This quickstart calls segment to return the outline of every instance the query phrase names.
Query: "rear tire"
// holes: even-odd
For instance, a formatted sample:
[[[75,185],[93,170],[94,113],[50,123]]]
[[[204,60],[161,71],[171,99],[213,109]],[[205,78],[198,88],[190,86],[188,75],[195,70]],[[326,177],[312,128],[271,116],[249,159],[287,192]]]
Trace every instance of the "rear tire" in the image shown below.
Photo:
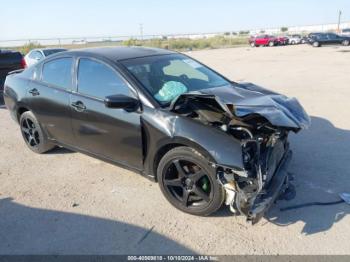
[[[157,178],[161,190],[166,199],[176,208],[182,211],[193,215],[206,216],[211,214],[219,209],[222,205],[225,197],[225,193],[223,187],[217,182],[215,169],[208,164],[208,160],[202,155],[194,149],[187,147],[176,147],[166,153],[159,163],[157,170]]]
[[[345,40],[341,43],[345,46],[349,46],[350,42],[349,40]]]
[[[253,42],[249,44],[252,46],[250,47],[256,47],[255,43]]]
[[[25,111],[21,116],[19,121],[21,130],[22,136],[25,142],[29,149],[36,153],[41,154],[46,152],[54,148],[56,146],[50,142],[49,142],[42,129],[34,114],[29,111]]]
[[[273,47],[275,45],[274,42],[269,42],[268,46],[271,47]]]

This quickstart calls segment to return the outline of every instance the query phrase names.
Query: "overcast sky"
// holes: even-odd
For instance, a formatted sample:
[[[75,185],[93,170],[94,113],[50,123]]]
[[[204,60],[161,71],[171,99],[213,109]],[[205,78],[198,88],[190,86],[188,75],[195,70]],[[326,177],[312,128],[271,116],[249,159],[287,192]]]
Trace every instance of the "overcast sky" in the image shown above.
[[[139,23],[143,24],[145,35],[152,34],[162,34],[204,32],[219,32],[246,29],[257,29],[269,27],[331,23],[337,23],[338,10],[343,10],[342,21],[350,21],[350,0],[244,0],[239,1],[231,0],[119,0],[6,0],[0,2],[0,40],[12,39],[50,37],[110,36],[129,35],[139,34]]]

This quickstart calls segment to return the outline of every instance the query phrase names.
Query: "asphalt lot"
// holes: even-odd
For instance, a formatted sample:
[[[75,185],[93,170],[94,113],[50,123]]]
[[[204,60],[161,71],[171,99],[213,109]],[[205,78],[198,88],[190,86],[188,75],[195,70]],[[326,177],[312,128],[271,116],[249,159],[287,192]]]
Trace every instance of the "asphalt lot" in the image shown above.
[[[251,82],[298,98],[312,118],[312,128],[291,137],[291,146],[295,154],[289,170],[294,174],[297,197],[290,202],[280,201],[270,211],[265,219],[255,226],[247,225],[243,217],[234,217],[225,207],[211,217],[197,217],[185,214],[175,209],[164,199],[157,185],[136,174],[81,154],[59,149],[44,155],[36,155],[26,148],[18,128],[0,102],[0,254],[182,254],[186,253],[213,254],[350,254],[350,205],[342,204],[324,207],[311,207],[295,210],[280,212],[279,208],[312,201],[337,201],[339,192],[350,192],[350,112],[349,108],[350,88],[350,47],[329,47],[315,48],[300,45],[294,46],[267,48],[239,48],[190,52],[190,55],[207,64],[233,80]]]

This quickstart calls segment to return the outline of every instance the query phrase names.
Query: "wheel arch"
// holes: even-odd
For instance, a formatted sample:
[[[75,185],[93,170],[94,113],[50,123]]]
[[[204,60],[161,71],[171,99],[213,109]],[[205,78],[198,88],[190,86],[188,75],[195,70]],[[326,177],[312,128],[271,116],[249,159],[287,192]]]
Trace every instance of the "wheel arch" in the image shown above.
[[[17,119],[18,123],[19,122],[21,115],[25,112],[26,112],[31,110],[27,107],[22,105],[19,105],[16,111]]]
[[[159,163],[166,153],[175,148],[178,147],[184,146],[189,147],[197,151],[205,157],[208,161],[208,163],[213,162],[211,163],[215,163],[215,160],[213,156],[205,149],[200,145],[188,139],[180,137],[175,137],[168,141],[164,141],[158,148],[156,152],[154,154],[152,158],[153,159],[152,163],[153,163],[152,167],[151,174],[154,175],[155,181],[157,181],[157,177],[156,174]]]

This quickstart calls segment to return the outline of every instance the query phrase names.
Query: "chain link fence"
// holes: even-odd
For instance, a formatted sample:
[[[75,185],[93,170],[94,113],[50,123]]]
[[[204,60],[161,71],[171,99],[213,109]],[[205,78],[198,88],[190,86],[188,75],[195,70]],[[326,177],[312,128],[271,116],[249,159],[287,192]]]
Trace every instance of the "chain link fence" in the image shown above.
[[[191,49],[212,48],[237,45],[242,45],[247,43],[247,39],[250,35],[265,34],[283,35],[292,34],[306,34],[310,32],[318,32],[337,31],[338,24],[323,24],[317,25],[298,26],[247,30],[225,32],[203,33],[145,35],[106,36],[76,37],[41,38],[0,40],[0,48],[13,48],[21,50],[25,53],[27,49],[31,49],[37,47],[55,47],[74,48],[124,45],[128,46],[135,45],[142,45],[165,48],[178,49]],[[344,22],[340,24],[340,29],[350,28],[350,22]]]

